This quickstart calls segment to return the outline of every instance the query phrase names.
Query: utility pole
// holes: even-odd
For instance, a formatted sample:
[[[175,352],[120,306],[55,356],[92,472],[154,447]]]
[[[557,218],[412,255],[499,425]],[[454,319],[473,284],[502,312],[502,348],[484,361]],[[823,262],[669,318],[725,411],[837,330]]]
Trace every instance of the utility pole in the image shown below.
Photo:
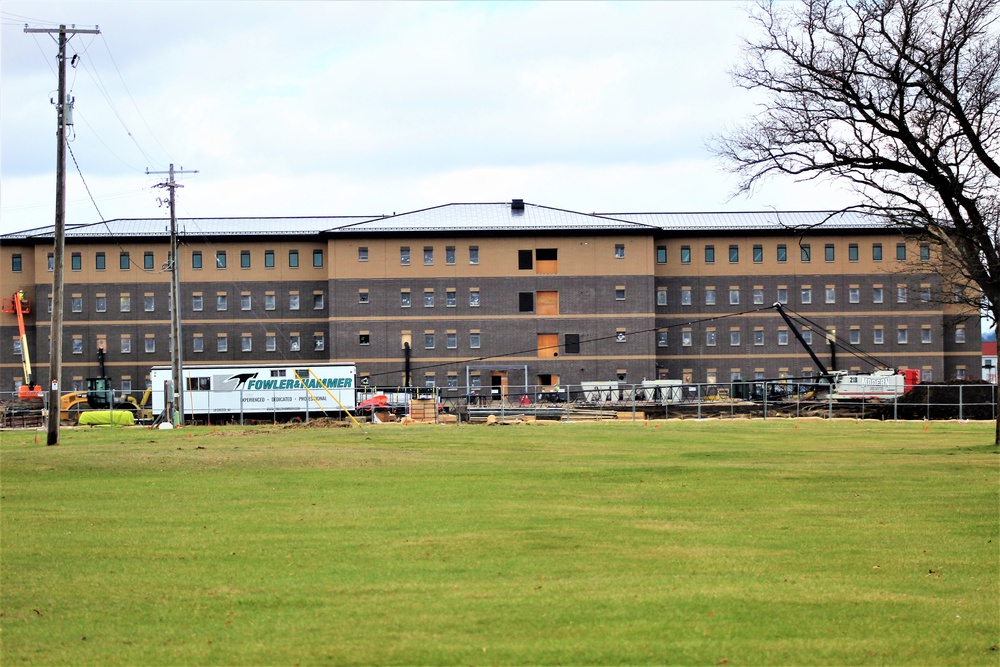
[[[175,174],[199,173],[195,170],[175,169],[171,162],[168,173],[145,170],[147,174],[169,174],[168,181],[154,186],[169,188],[170,228],[170,253],[171,285],[170,290],[172,306],[171,311],[171,361],[173,390],[171,400],[166,403],[169,422],[173,423],[174,410],[179,414],[180,424],[184,421],[182,362],[183,343],[181,337],[181,303],[177,230],[175,208],[175,190],[184,186],[176,183],[174,178]]]
[[[52,312],[50,334],[50,379],[51,385],[48,404],[47,445],[59,445],[60,397],[60,387],[62,368],[62,343],[64,288],[65,210],[65,160],[67,120],[73,104],[67,99],[66,84],[66,44],[71,36],[78,33],[100,34],[99,29],[79,29],[61,24],[58,29],[30,28],[25,24],[24,33],[58,33],[58,100],[55,104],[57,112],[57,133],[56,198],[54,236],[54,259],[52,293]]]

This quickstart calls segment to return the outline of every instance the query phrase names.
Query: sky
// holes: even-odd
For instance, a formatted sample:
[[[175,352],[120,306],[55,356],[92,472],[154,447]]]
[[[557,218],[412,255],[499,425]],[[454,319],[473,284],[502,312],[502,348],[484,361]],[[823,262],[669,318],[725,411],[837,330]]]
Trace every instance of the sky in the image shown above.
[[[163,175],[146,173],[174,168],[199,172],[178,175],[177,216],[186,217],[388,215],[456,202],[524,201],[581,212],[830,210],[853,203],[850,193],[831,185],[774,180],[750,195],[736,195],[736,182],[706,144],[756,112],[760,98],[733,85],[728,71],[739,61],[741,41],[751,29],[744,2],[357,2],[179,1],[56,2],[3,0],[0,9],[0,234],[53,224],[55,215],[57,48],[55,35],[26,33],[23,28],[57,28],[60,23],[101,32],[72,36],[67,54],[80,56],[66,75],[75,117],[67,157],[67,225],[122,218],[169,218]]]

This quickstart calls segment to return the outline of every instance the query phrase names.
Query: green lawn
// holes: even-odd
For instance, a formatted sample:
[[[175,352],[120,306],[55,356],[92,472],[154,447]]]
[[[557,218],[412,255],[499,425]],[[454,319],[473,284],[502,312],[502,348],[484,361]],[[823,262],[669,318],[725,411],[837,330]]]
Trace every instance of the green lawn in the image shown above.
[[[378,426],[359,429],[193,428],[178,430],[64,430],[60,447],[45,447],[31,431],[0,433],[0,615],[1,665],[430,664],[730,664],[1000,664],[1000,494],[1000,460],[990,424],[729,420],[725,421],[493,426]]]

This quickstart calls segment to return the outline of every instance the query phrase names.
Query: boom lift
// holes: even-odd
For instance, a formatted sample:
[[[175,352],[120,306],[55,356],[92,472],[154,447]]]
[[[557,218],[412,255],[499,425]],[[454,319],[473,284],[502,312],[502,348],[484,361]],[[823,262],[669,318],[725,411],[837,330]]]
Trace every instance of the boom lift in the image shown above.
[[[21,346],[21,352],[25,383],[18,388],[18,398],[22,400],[33,399],[41,399],[43,395],[42,386],[36,385],[31,369],[29,350],[24,321],[24,315],[30,313],[30,302],[24,298],[23,290],[20,290],[9,299],[2,299],[2,312],[17,315]]]

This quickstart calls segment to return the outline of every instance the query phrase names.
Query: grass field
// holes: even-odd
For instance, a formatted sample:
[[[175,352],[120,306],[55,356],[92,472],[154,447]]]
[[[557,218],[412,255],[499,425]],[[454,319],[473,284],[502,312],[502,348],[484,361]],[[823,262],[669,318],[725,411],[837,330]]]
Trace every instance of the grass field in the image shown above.
[[[833,664],[1000,665],[1000,452],[991,443],[993,424],[730,420],[726,421],[498,426],[382,426],[368,430],[297,428],[63,431],[59,448],[36,443],[34,431],[0,433],[0,625],[1,665],[430,664],[603,664]]]

